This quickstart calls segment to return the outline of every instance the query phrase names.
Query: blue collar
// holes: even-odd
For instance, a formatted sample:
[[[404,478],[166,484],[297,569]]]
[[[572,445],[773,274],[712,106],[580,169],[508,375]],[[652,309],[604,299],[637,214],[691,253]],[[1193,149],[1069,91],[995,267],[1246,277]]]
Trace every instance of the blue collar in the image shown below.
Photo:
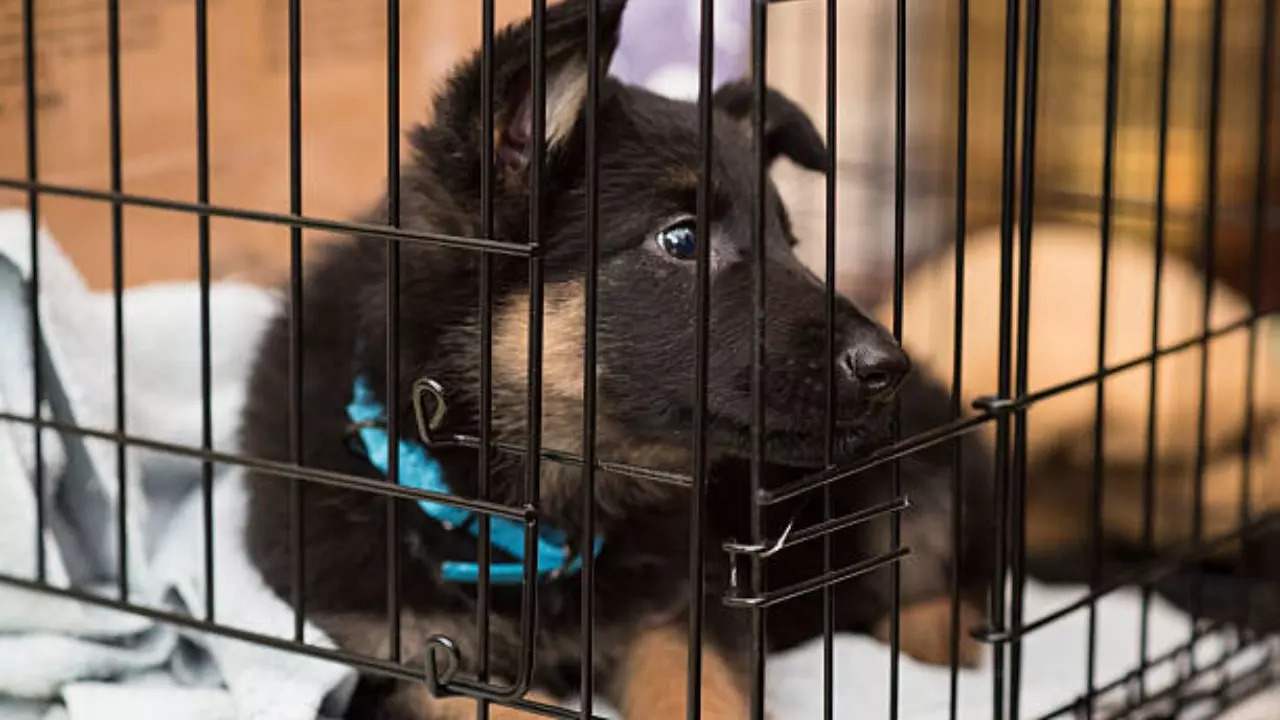
[[[388,435],[381,423],[385,422],[385,410],[377,401],[366,379],[361,375],[354,381],[353,398],[347,407],[347,414],[361,442],[369,462],[384,475],[388,472]],[[421,445],[401,438],[398,443],[399,460],[398,481],[403,486],[447,495],[453,493],[444,479],[440,463]],[[490,579],[493,584],[510,585],[522,583],[525,531],[524,524],[505,517],[490,517],[490,543],[518,561],[510,563],[490,563]],[[582,564],[581,554],[571,558],[565,533],[556,528],[540,522],[540,535],[537,541],[537,576],[541,579],[553,579],[578,573]],[[478,539],[479,523],[476,514],[469,510],[428,500],[418,500],[418,506],[422,512],[448,530],[464,529]],[[476,562],[442,561],[440,574],[444,580],[461,583],[478,583],[479,567]],[[593,544],[592,556],[598,556],[603,544],[603,537],[597,537]]]

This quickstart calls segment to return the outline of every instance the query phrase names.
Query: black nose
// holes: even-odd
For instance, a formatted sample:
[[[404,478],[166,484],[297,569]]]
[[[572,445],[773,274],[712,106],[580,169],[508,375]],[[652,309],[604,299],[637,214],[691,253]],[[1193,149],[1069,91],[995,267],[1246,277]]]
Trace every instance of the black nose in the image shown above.
[[[879,342],[861,343],[847,350],[840,359],[840,364],[846,376],[858,385],[862,396],[871,400],[886,400],[894,394],[911,368],[910,359],[892,340]]]

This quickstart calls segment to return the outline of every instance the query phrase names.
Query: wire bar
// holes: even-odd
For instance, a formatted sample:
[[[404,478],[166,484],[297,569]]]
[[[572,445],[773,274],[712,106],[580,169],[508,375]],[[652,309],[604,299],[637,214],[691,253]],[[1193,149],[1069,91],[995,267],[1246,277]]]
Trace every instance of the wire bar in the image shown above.
[[[39,235],[40,213],[38,185],[39,181],[36,46],[35,32],[36,20],[34,0],[22,0],[23,28],[23,88],[25,108],[26,182],[18,182],[26,190],[29,219],[30,278],[28,285],[31,341],[32,403],[32,417],[43,417],[43,358],[40,303],[41,272]],[[35,546],[36,550],[36,577],[43,583],[47,578],[45,535],[47,525],[46,486],[42,432],[38,428],[33,432],[34,466],[33,476],[36,508]]]
[[[903,558],[910,554],[910,549],[905,546],[826,574],[808,579],[779,589],[749,596],[729,594],[725,596],[724,603],[731,607],[757,609],[764,609],[811,592],[836,585],[840,583],[882,568],[896,564]]]
[[[1142,495],[1142,543],[1147,555],[1155,554],[1154,522],[1155,480],[1157,457],[1158,358],[1154,354],[1160,345],[1160,332],[1165,246],[1165,224],[1167,200],[1167,181],[1172,48],[1173,42],[1173,0],[1164,0],[1161,47],[1159,112],[1157,138],[1156,199],[1154,231],[1154,273],[1152,290],[1153,308],[1150,344],[1152,351],[1148,389],[1148,409]],[[1141,613],[1139,636],[1139,668],[1138,693],[1140,698],[1145,697],[1146,689],[1145,670],[1148,666],[1150,623],[1150,612],[1153,588],[1145,584],[1142,588]]]
[[[598,119],[601,58],[599,43],[599,0],[588,0],[587,29],[587,99],[585,112],[586,174],[586,205],[585,228],[587,240],[583,364],[582,498],[584,508],[581,547],[590,549],[595,540],[595,489],[597,389],[596,382],[598,303],[599,241],[599,194]],[[592,715],[594,688],[595,556],[590,552],[584,552],[581,573],[582,626],[581,631],[581,662],[579,688],[582,705],[579,712],[584,720]]]
[[[1210,75],[1210,86],[1206,135],[1207,149],[1201,268],[1203,275],[1203,301],[1201,319],[1202,329],[1208,329],[1211,321],[1213,288],[1216,274],[1216,208],[1218,195],[1220,106],[1222,81],[1224,8],[1222,0],[1213,0],[1212,9]],[[1198,401],[1194,499],[1192,511],[1192,549],[1199,549],[1204,539],[1203,503],[1204,497],[1204,477],[1207,460],[1208,390],[1209,380],[1209,345],[1205,344],[1200,347],[1199,397]],[[1202,600],[1198,577],[1194,583],[1191,601],[1189,631],[1193,636],[1199,623]],[[1195,656],[1191,660],[1194,672]]]
[[[895,15],[896,38],[895,45],[894,174],[894,251],[892,305],[893,309],[892,332],[894,338],[900,345],[903,339],[904,321],[905,250],[907,107],[907,28],[908,20],[906,0],[897,0]],[[890,636],[889,719],[895,720],[899,717],[901,632],[901,568],[896,562],[890,566],[890,581],[892,592]],[[901,546],[901,517],[897,512],[890,515],[890,547],[896,550]],[[900,440],[901,398],[894,398],[891,439],[895,443]],[[891,465],[891,491],[894,496],[902,495],[900,460],[894,459]]]
[[[294,465],[303,465],[303,415],[304,329],[302,227],[293,224],[290,228],[289,337],[289,456]],[[300,216],[302,212],[302,9],[301,0],[288,0],[288,57],[290,141],[289,145],[290,215]],[[304,485],[294,478],[290,485],[289,514],[292,570],[291,605],[294,610],[294,639],[301,642],[303,638],[305,621],[305,539]]]
[[[757,496],[763,485],[765,457],[766,410],[765,403],[768,366],[765,348],[767,318],[766,281],[765,196],[768,179],[768,155],[766,135],[766,65],[767,7],[766,3],[752,3],[751,75],[753,82],[752,132],[755,169],[752,185],[751,212],[751,249],[753,276],[751,386],[752,395],[750,485],[753,496]],[[750,686],[749,711],[751,720],[765,720],[766,653],[767,647],[765,606],[751,608],[749,658]],[[750,521],[752,542],[761,543],[765,533],[763,507],[758,503],[752,503]],[[753,592],[759,596],[766,584],[766,566],[753,556],[751,581]]]
[[[1268,163],[1271,158],[1271,129],[1273,114],[1273,86],[1275,75],[1274,63],[1277,27],[1277,0],[1264,0],[1258,95],[1257,163],[1255,170],[1254,218],[1249,251],[1249,263],[1253,270],[1249,277],[1248,298],[1250,307],[1255,310],[1261,305],[1263,268],[1268,266],[1263,243],[1264,206],[1269,189]],[[1256,426],[1258,326],[1256,321],[1249,324],[1245,377],[1244,418],[1241,441],[1242,477],[1239,517],[1241,525],[1249,525],[1253,515],[1251,491],[1253,476],[1254,447]],[[1243,564],[1248,572],[1256,572],[1260,560],[1252,547],[1245,547]],[[1245,604],[1242,614],[1244,627],[1253,626],[1253,603]]]
[[[201,419],[201,450],[210,451],[213,445],[211,316],[210,297],[211,273],[211,240],[210,217],[201,213],[197,218],[200,303],[200,384],[202,396]],[[197,0],[195,11],[195,39],[197,150],[197,202],[207,206],[210,201],[209,77],[208,62],[208,0]],[[207,460],[201,461],[202,520],[206,619],[213,621],[215,617],[215,589],[213,519],[213,465]],[[122,189],[113,185],[113,193]],[[118,445],[123,453],[123,444]]]
[[[959,0],[958,8],[957,97],[957,140],[955,177],[956,191],[954,257],[954,278],[952,383],[950,400],[951,422],[958,422],[963,416],[963,348],[964,306],[968,181],[968,156],[970,0]],[[951,485],[951,592],[949,652],[949,688],[948,715],[951,720],[956,720],[958,714],[959,692],[960,612],[961,569],[967,560],[964,553],[965,548],[963,444],[959,438],[953,441]]]
[[[401,228],[400,120],[400,0],[386,0],[386,40],[387,200],[387,223],[394,228]],[[386,356],[385,363],[387,408],[397,407],[400,395],[401,243],[391,243],[386,246]],[[401,653],[400,542],[400,504],[392,497],[387,497],[385,507],[387,556],[386,580],[389,650],[389,660],[399,662]],[[396,447],[400,439],[399,412],[389,411],[387,415],[387,482],[399,485],[399,453]]]
[[[335,221],[292,214],[277,213],[194,202],[188,202],[128,193],[97,190],[54,183],[41,182],[35,179],[21,179],[0,177],[0,188],[104,202],[139,207],[288,226],[294,228],[346,234],[371,238],[381,238],[409,244],[465,250],[513,257],[526,258],[541,251],[537,245],[515,243],[487,238],[476,238],[392,228],[371,224]]]
[[[127,425],[124,308],[124,228],[122,207],[118,202],[111,205],[112,298],[113,312],[115,383],[115,426],[118,433],[126,433]],[[113,192],[121,192],[123,184],[121,126],[120,41],[120,11],[119,0],[107,0],[107,31],[110,183]],[[121,601],[127,602],[129,598],[129,584],[128,492],[126,450],[122,444],[116,443],[115,450],[116,489],[117,493],[116,538],[118,595]]]
[[[824,238],[825,242],[824,282],[825,402],[823,466],[828,469],[834,466],[835,422],[837,400],[835,339],[837,239],[838,121],[838,59],[836,45],[838,31],[837,0],[827,0],[825,49],[826,55],[826,158]],[[834,720],[835,657],[834,653],[835,609],[833,587],[827,586],[822,589],[823,665],[823,720]],[[833,571],[831,537],[824,534],[822,544],[823,574]],[[833,512],[831,488],[827,486],[822,489],[823,522],[831,520]]]
[[[1143,583],[1148,584],[1172,574],[1181,566],[1212,555],[1213,551],[1237,541],[1259,537],[1277,530],[1280,525],[1280,517],[1273,516],[1255,520],[1252,524],[1203,543],[1195,552],[1180,557],[1181,563],[1172,563],[1167,559],[1158,559],[1121,574],[1102,584],[1081,598],[1016,629],[981,632],[974,636],[982,641],[997,646],[1025,637],[1059,619],[1088,606],[1108,594],[1126,585]]]
[[[477,456],[478,495],[483,502],[490,499],[492,403],[492,347],[493,341],[492,256],[486,252],[480,256],[478,309],[480,327],[479,390],[479,420]],[[490,565],[492,558],[489,514],[481,514],[478,526],[477,640],[477,680],[483,683],[489,682],[490,642]],[[482,3],[481,34],[481,83],[482,137],[494,138],[494,0],[486,0]],[[481,184],[480,188],[482,233],[486,238],[494,235],[494,146],[488,141],[481,148]],[[477,702],[477,720],[487,720],[489,713],[488,701],[480,698]]]
[[[689,651],[686,672],[686,718],[696,720],[700,717],[701,703],[702,653],[705,595],[702,591],[704,571],[704,549],[701,529],[705,518],[708,462],[707,427],[708,423],[707,390],[709,379],[710,267],[710,242],[697,243],[695,262],[695,360],[693,396],[693,474],[690,503],[689,552],[689,573],[690,599],[688,637]],[[710,238],[711,177],[713,172],[713,121],[715,1],[700,0],[700,17],[698,127],[700,162],[696,206],[696,231],[699,238]]]

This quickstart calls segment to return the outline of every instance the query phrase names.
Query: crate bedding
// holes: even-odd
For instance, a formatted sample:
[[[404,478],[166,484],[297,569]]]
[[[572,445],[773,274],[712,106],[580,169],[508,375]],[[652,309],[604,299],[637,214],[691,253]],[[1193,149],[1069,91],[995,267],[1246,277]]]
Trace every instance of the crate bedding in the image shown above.
[[[306,720],[340,715],[355,678],[345,666],[151,621],[142,616],[64,599],[0,583],[0,718],[145,718],[159,704],[168,718]],[[204,616],[203,537],[199,462],[134,447],[126,453],[129,595],[134,603]],[[181,446],[200,446],[198,284],[177,283],[134,288],[125,293],[127,427],[131,434]],[[90,292],[50,235],[40,233],[41,328],[49,360],[43,372],[46,417],[110,432],[115,424],[112,296]],[[48,524],[43,538],[49,582],[117,597],[116,454],[112,444],[46,429],[43,442]],[[216,620],[236,628],[287,638],[292,627],[292,611],[266,589],[245,556],[240,540],[243,490],[236,468],[215,466],[214,537]],[[278,297],[261,288],[223,281],[212,288],[213,448],[234,453],[234,429],[253,346]],[[29,416],[32,400],[28,295],[30,226],[25,212],[0,212],[0,411]],[[35,543],[33,432],[29,426],[0,421],[0,574],[33,578]],[[1085,687],[1086,615],[1081,611],[1032,635],[1025,645],[1023,706],[1029,716],[1071,702]],[[884,717],[888,710],[888,648],[867,637],[842,635],[835,641],[837,717]],[[777,720],[821,717],[822,648],[819,640],[769,659],[769,707]],[[1099,681],[1119,678],[1137,661],[1138,592],[1130,588],[1099,603]],[[902,660],[902,718],[948,717],[949,671]],[[990,718],[990,665],[960,674],[960,718]],[[1158,599],[1152,608],[1151,655],[1185,642],[1189,619]],[[1032,584],[1027,592],[1027,618],[1038,617],[1078,597],[1084,588]],[[1220,637],[1210,635],[1197,650],[1210,660],[1228,646]],[[1153,674],[1155,686],[1175,680],[1172,666]],[[308,626],[308,642],[328,646],[321,632]],[[1244,653],[1232,666],[1256,663],[1260,654]]]

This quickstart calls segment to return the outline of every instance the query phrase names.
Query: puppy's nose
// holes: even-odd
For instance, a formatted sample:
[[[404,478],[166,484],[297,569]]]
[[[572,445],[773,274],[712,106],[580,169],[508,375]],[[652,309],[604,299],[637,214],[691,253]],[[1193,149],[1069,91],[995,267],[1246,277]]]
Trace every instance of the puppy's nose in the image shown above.
[[[839,364],[847,378],[858,385],[862,396],[870,400],[882,401],[892,397],[911,368],[910,360],[897,344],[889,340],[869,343],[860,343],[846,350],[840,359]]]

